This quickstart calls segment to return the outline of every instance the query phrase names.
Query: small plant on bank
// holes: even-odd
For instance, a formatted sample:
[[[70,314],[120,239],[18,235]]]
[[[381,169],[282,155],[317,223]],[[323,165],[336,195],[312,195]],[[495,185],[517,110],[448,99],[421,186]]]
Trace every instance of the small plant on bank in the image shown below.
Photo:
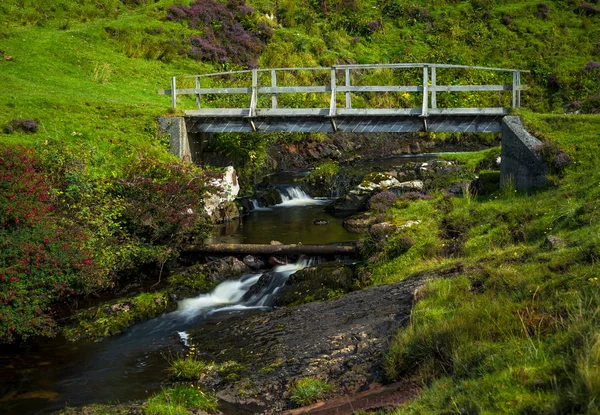
[[[194,353],[195,349],[191,348],[189,353],[182,357],[180,357],[174,360],[168,370],[170,377],[177,380],[198,380],[202,374],[210,372],[216,372],[217,366],[211,362],[209,363],[199,360],[190,353]]]
[[[202,410],[211,413],[217,412],[218,402],[216,397],[212,394],[202,391],[199,387],[191,385],[179,385],[171,388],[165,389],[161,392],[150,399],[145,410],[146,415],[184,415],[194,413],[190,410]]]
[[[313,403],[322,398],[332,390],[332,385],[328,383],[314,378],[309,377],[297,380],[293,388],[292,389],[290,399],[298,406],[304,406]]]

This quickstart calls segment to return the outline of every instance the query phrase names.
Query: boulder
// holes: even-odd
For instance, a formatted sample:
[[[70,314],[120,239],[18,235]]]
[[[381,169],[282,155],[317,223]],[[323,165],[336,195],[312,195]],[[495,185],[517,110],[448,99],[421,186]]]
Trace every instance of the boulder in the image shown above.
[[[351,193],[360,195],[365,194],[371,194],[376,191],[385,190],[390,188],[399,186],[400,182],[396,178],[384,173],[377,172],[373,172],[366,175],[360,185],[358,185]]]
[[[265,267],[265,262],[261,260],[261,259],[251,255],[246,255],[242,260],[248,267],[255,271]]]
[[[259,197],[261,206],[265,206],[265,207],[277,205],[282,203],[282,198],[281,194],[277,188],[271,187],[264,191],[260,198]]]
[[[289,277],[284,287],[281,288],[275,301],[276,306],[294,305],[301,304],[313,301],[320,301],[335,298],[352,290],[354,286],[354,273],[352,269],[340,261],[335,261],[331,262],[325,262],[313,267],[309,267],[296,272]]]
[[[241,215],[236,203],[232,202],[226,202],[213,211],[213,213],[211,216],[213,222],[218,224],[228,222],[239,218]]]
[[[217,189],[208,197],[204,199],[204,208],[208,215],[213,218],[219,208],[234,201],[240,190],[240,188],[235,170],[232,166],[228,166],[225,170],[221,178],[211,180],[210,185]]]
[[[361,211],[366,209],[367,203],[371,195],[367,193],[359,195],[351,193],[338,198],[328,205],[326,206],[325,210],[329,212]]]
[[[544,245],[545,247],[552,250],[563,248],[566,246],[566,242],[564,240],[553,235],[549,235],[545,238]]]

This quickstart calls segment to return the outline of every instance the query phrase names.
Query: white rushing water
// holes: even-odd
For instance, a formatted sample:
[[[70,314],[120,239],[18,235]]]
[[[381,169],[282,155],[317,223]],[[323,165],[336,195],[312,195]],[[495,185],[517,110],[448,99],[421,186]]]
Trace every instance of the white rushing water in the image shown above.
[[[256,294],[246,301],[242,301],[244,296],[254,284],[256,284],[263,274],[244,274],[237,280],[228,280],[221,283],[211,292],[206,294],[202,294],[196,297],[182,300],[178,303],[178,310],[175,312],[188,320],[201,314],[211,314],[216,311],[233,311],[265,308],[268,302],[286,282],[288,277],[295,272],[304,268],[314,265],[316,259],[301,257],[296,263],[283,265],[275,267],[270,271],[274,276],[273,281],[263,290]]]
[[[326,200],[314,199],[300,188],[301,187],[295,186],[278,186],[282,199],[282,203],[275,206],[301,206],[314,205],[327,203],[330,201]]]

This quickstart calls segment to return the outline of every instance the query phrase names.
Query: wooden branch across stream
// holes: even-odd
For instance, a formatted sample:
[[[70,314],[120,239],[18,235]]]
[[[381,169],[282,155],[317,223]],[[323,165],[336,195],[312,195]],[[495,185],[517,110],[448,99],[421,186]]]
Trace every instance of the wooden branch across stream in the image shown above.
[[[198,245],[188,246],[184,251],[189,252],[212,254],[239,255],[323,255],[354,255],[358,253],[358,247],[351,245],[309,245],[293,244],[289,245],[283,244],[276,245],[266,244],[207,244],[203,245]]]

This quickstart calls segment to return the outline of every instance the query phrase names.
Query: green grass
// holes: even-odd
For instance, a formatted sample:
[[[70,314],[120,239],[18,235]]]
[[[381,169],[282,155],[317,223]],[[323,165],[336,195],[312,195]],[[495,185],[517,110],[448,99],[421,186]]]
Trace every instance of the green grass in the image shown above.
[[[291,390],[290,399],[298,406],[303,406],[311,404],[324,397],[332,390],[332,386],[324,381],[315,378],[307,377],[308,378],[303,378],[296,381]]]
[[[184,357],[179,357],[172,362],[168,370],[171,378],[178,380],[198,380],[202,374],[210,372],[216,372],[217,368],[217,365],[213,363],[208,363],[197,359],[191,354],[189,354]]]
[[[148,415],[185,415],[194,413],[198,410],[213,413],[217,411],[218,405],[216,397],[199,389],[198,387],[182,385],[178,385],[164,390],[148,400],[145,412]]]
[[[423,219],[422,227],[410,228],[416,245],[403,256],[371,266],[375,283],[388,283],[401,280],[418,272],[454,269],[459,262],[462,268],[458,276],[433,281],[427,284],[412,312],[410,326],[399,331],[391,343],[385,366],[389,380],[410,377],[426,386],[423,395],[396,413],[582,413],[593,414],[599,411],[600,388],[598,382],[598,311],[600,307],[600,285],[598,281],[600,250],[600,212],[597,201],[600,196],[600,174],[596,167],[600,161],[597,149],[600,116],[539,115],[523,112],[525,124],[543,139],[557,143],[568,152],[574,161],[563,177],[553,177],[554,184],[546,189],[528,193],[516,192],[512,188],[498,189],[490,195],[447,199],[440,196],[431,201],[395,205],[391,213],[398,224],[407,219]],[[550,249],[544,241],[550,233],[564,240],[565,246]],[[461,245],[452,257],[444,256],[440,247],[448,242]],[[476,167],[482,154],[474,154],[474,161],[460,157],[463,162]]]

